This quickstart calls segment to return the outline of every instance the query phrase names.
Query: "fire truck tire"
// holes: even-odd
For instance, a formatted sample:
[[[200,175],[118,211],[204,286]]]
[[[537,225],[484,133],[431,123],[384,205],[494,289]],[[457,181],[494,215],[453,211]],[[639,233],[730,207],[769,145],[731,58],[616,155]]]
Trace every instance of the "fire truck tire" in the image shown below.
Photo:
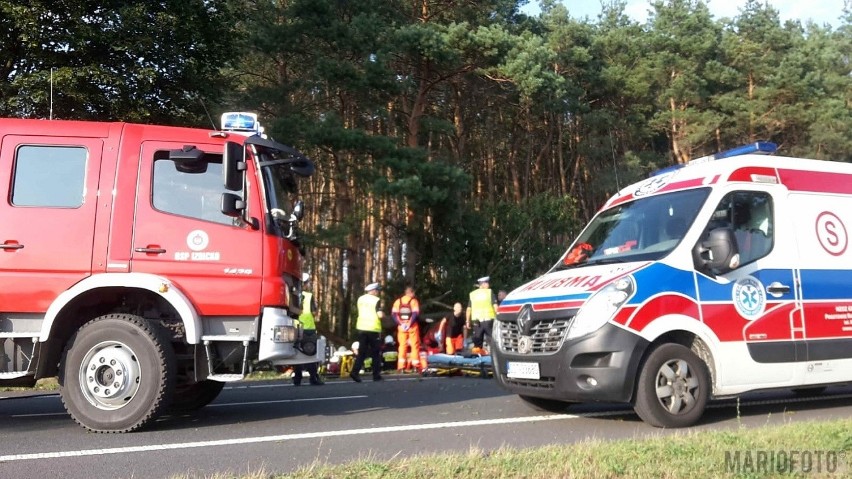
[[[634,408],[635,412],[647,423],[655,427],[674,428],[691,426],[697,422],[703,413],[709,399],[710,385],[708,366],[689,349],[679,344],[668,343],[658,346],[650,353],[641,370],[637,385]]]
[[[224,382],[208,380],[204,380],[195,383],[180,385],[177,386],[175,392],[170,408],[170,412],[191,412],[202,408],[217,398],[223,389],[225,384]]]
[[[127,314],[107,314],[85,324],[74,334],[64,350],[60,366],[60,394],[65,408],[75,421],[85,428],[98,433],[130,432],[141,429],[153,421],[168,408],[175,387],[176,359],[169,339],[161,327],[138,316]]]
[[[555,412],[563,412],[568,407],[574,403],[572,402],[550,399],[529,396],[519,395],[519,397],[525,405],[536,411]]]

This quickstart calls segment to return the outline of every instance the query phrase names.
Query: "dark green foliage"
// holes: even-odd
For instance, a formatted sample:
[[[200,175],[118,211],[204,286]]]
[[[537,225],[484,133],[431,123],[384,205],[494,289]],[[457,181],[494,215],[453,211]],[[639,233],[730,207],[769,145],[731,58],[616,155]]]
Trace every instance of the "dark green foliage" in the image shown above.
[[[780,21],[777,11],[760,0],[749,0],[734,19],[714,19],[704,0],[653,1],[650,20],[643,25],[626,17],[624,1],[607,2],[598,19],[575,19],[563,2],[545,1],[539,18],[521,16],[517,0],[399,0],[198,0],[153,2],[0,0],[0,115],[47,118],[51,67],[54,75],[54,117],[209,125],[202,100],[213,116],[230,109],[257,111],[270,136],[307,152],[317,163],[317,174],[301,187],[310,211],[302,226],[310,253],[306,263],[317,280],[318,293],[335,331],[347,331],[348,308],[365,283],[378,280],[388,283],[388,301],[407,283],[417,283],[421,296],[446,304],[465,299],[477,276],[491,275],[496,289],[512,289],[548,269],[607,197],[656,169],[759,139],[778,142],[781,154],[852,162],[852,13],[844,11],[840,28]]]
[[[7,116],[46,118],[51,114],[51,70],[53,78],[53,117],[63,119],[119,120],[156,123],[209,125],[202,102],[214,103],[225,85],[218,73],[235,52],[229,48],[230,15],[226,1],[178,0],[158,2],[85,1],[2,0],[0,4],[0,33],[3,37],[0,50],[0,114]]]

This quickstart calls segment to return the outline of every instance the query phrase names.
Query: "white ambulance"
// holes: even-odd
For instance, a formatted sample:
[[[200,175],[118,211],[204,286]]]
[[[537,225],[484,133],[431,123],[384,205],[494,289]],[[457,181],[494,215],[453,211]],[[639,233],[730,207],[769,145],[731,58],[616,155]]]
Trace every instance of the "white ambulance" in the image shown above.
[[[773,156],[774,144],[760,142],[666,170],[620,191],[605,204],[555,266],[542,276],[512,291],[500,305],[494,328],[492,355],[497,382],[538,409],[563,409],[569,402],[630,402],[642,420],[657,427],[686,427],[699,420],[709,399],[734,396],[752,390],[785,388],[814,393],[831,384],[852,382],[852,250],[849,246],[849,231],[852,226],[852,164]]]

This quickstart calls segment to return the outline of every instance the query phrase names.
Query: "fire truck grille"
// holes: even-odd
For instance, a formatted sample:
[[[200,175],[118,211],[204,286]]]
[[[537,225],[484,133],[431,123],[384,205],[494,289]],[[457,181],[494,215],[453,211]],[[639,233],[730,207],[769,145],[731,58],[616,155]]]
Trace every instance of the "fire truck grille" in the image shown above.
[[[530,327],[531,349],[524,354],[547,354],[556,352],[561,346],[564,338],[571,324],[573,317],[538,320],[533,320]],[[519,353],[519,344],[522,334],[516,322],[502,322],[500,331],[501,335],[500,339],[503,351],[514,353]]]

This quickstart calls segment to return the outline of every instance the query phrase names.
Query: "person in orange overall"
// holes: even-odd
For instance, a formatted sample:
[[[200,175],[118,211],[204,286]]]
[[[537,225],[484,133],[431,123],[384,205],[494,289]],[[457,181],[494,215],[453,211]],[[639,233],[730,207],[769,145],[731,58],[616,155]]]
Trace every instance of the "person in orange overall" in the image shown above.
[[[409,359],[413,368],[418,371],[422,371],[423,366],[420,360],[420,332],[418,321],[420,310],[419,300],[415,296],[415,289],[411,286],[406,286],[404,294],[393,303],[392,310],[392,316],[397,325],[397,337],[399,346],[398,353],[397,372],[404,372],[408,367]],[[411,350],[409,357],[409,346]]]

